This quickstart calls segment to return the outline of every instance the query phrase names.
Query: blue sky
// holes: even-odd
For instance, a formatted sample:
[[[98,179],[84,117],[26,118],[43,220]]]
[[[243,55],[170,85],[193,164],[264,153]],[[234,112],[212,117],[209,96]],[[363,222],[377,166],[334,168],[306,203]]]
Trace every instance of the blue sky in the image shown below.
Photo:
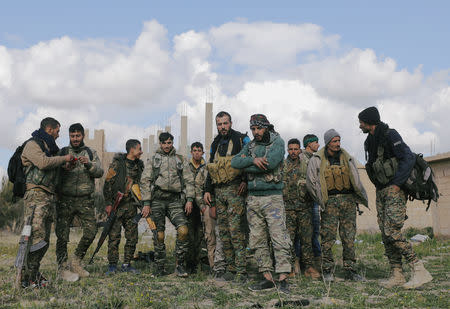
[[[362,158],[361,143],[364,137],[355,127],[354,122],[334,118],[345,110],[354,117],[360,109],[370,104],[378,106],[384,118],[393,121],[413,147],[425,153],[431,140],[437,143],[437,152],[450,149],[446,136],[449,128],[444,116],[450,110],[449,61],[450,5],[448,1],[174,1],[16,1],[3,2],[0,11],[0,113],[2,117],[1,129],[17,128],[16,132],[0,139],[0,167],[5,168],[12,151],[37,125],[40,118],[47,114],[56,115],[65,124],[81,120],[91,128],[105,128],[109,150],[120,150],[124,140],[134,134],[141,138],[154,131],[156,125],[163,126],[167,118],[177,127],[180,108],[187,105],[191,141],[203,138],[194,126],[201,121],[205,89],[214,89],[216,108],[224,108],[236,113],[236,126],[245,131],[248,115],[258,106],[279,123],[284,138],[297,137],[309,130],[320,135],[325,126],[333,126],[349,135],[349,148]],[[92,87],[86,83],[93,75],[105,78]],[[102,59],[96,68],[90,70],[89,59]],[[294,110],[289,121],[282,113],[282,108]],[[276,40],[286,32],[292,31],[288,41]],[[68,142],[64,127],[60,145]],[[274,103],[281,107],[273,111]],[[149,84],[140,83],[144,78]]]

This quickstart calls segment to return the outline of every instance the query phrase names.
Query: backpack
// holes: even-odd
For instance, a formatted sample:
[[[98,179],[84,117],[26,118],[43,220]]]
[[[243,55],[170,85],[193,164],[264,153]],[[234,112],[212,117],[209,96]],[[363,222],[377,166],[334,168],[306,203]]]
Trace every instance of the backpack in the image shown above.
[[[14,153],[10,159],[8,164],[8,168],[7,170],[9,181],[13,183],[13,201],[15,202],[16,198],[20,198],[24,197],[26,189],[26,176],[24,168],[21,157],[24,148],[27,142],[33,140],[40,146],[41,150],[45,152],[45,147],[44,143],[41,139],[35,138],[30,138],[21,145],[22,146],[17,147]]]
[[[88,147],[86,147],[86,152],[87,150],[90,161],[93,161],[93,154],[92,150]],[[68,148],[70,147],[63,147],[60,152],[60,155],[63,156],[67,155],[68,153]]]
[[[424,201],[428,200],[426,211],[428,211],[432,200],[437,202],[439,195],[437,186],[434,180],[434,174],[431,167],[428,162],[424,160],[422,154],[415,154],[416,160],[410,175],[403,187],[404,187],[407,196],[410,201],[416,200],[420,200]]]

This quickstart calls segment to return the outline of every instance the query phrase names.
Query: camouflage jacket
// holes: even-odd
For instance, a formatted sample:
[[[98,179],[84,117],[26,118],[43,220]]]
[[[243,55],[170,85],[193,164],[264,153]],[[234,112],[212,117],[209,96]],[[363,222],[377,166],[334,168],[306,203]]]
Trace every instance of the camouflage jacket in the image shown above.
[[[59,193],[63,195],[75,197],[90,195],[95,192],[95,178],[99,178],[103,176],[103,171],[100,160],[95,150],[91,150],[93,157],[92,161],[85,165],[76,160],[74,164],[68,163],[64,165],[60,168],[59,189]],[[72,154],[76,158],[83,156],[89,158],[89,156],[86,145],[75,150],[72,146],[68,146],[66,154]]]
[[[197,168],[194,164],[192,159],[188,162],[188,166],[186,169],[186,177],[190,179],[190,181],[194,183],[195,202],[200,209],[204,208],[206,206],[203,200],[203,194],[205,189],[205,185],[207,174],[207,170],[205,162],[203,158],[200,164]]]
[[[123,192],[128,198],[132,184],[139,184],[144,166],[142,160],[138,159],[132,161],[126,158],[126,153],[116,153],[109,167],[105,180],[103,191],[105,201],[106,205],[113,205],[118,191]]]
[[[66,161],[63,156],[47,156],[36,141],[30,140],[32,141],[27,142],[23,150],[21,157],[23,165],[25,169],[27,190],[38,187],[50,193],[55,193],[56,186],[57,168]],[[48,150],[48,146],[44,143]]]
[[[300,179],[301,175],[300,170],[300,158],[294,161],[288,156],[284,163],[283,172],[283,181],[284,185],[283,192],[283,197],[285,201],[295,202],[299,200],[298,183]]]
[[[188,201],[193,201],[195,196],[194,185],[192,178],[188,177],[188,173],[184,172],[188,164],[182,156],[177,154],[174,147],[167,155],[160,147],[154,156],[148,160],[143,173],[140,188],[144,205],[150,205],[152,198],[152,194],[155,189],[159,189],[165,191],[177,193],[185,193],[186,197]],[[179,175],[181,168],[182,180]],[[177,163],[179,160],[180,164]],[[158,176],[156,171],[158,171]]]

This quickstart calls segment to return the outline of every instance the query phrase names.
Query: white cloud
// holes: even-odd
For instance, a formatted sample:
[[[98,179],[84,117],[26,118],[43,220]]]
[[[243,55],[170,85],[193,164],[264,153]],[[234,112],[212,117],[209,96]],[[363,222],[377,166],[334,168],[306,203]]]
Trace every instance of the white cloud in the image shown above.
[[[431,139],[437,140],[437,151],[448,151],[450,142],[446,137],[450,128],[446,117],[450,112],[449,69],[425,77],[419,65],[413,73],[399,67],[391,57],[380,58],[372,49],[340,51],[338,35],[326,35],[320,26],[311,24],[290,25],[267,22],[230,22],[203,32],[192,30],[169,37],[165,27],[153,20],[145,23],[136,41],[130,45],[98,39],[80,40],[64,36],[20,50],[0,46],[0,130],[13,133],[0,136],[0,147],[13,149],[37,127],[42,117],[53,116],[63,123],[60,144],[67,142],[67,125],[78,121],[91,130],[105,128],[108,151],[122,150],[126,139],[147,137],[168,119],[172,124],[175,139],[179,136],[179,113],[187,111],[190,142],[204,139],[204,103],[207,97],[206,92],[213,93],[214,111],[227,110],[232,114],[235,129],[248,132],[249,116],[254,113],[265,113],[285,140],[294,137],[300,138],[307,133],[315,133],[322,139],[326,129],[334,128],[341,133],[344,147],[362,159],[362,144],[365,137],[358,129],[357,114],[365,107],[372,105],[378,106],[384,120],[397,129],[414,150],[427,153]]]

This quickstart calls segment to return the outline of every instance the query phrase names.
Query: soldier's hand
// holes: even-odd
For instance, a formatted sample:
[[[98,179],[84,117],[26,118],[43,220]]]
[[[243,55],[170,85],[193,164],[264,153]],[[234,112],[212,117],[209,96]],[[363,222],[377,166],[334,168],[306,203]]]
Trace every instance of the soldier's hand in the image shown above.
[[[247,183],[245,182],[241,182],[238,189],[238,195],[240,195],[240,196],[244,195],[247,189]]]
[[[148,206],[144,206],[142,209],[142,212],[141,213],[143,218],[146,218],[151,212],[151,210],[150,206],[146,205]]]
[[[201,214],[204,214],[207,208],[208,207],[204,206],[200,209]]]
[[[112,206],[110,205],[109,205],[105,207],[105,210],[108,216],[109,216],[112,210]]]
[[[82,156],[78,157],[78,159],[82,164],[86,164],[89,163],[89,158],[85,156]]]
[[[66,162],[70,162],[73,161],[73,157],[74,159],[73,155],[69,154],[68,154],[64,156],[64,158]]]
[[[209,192],[205,192],[204,197],[204,199],[205,203],[211,207],[211,203],[212,199],[211,198],[211,194]]]
[[[260,157],[258,158],[254,158],[253,163],[259,168],[263,170],[267,170],[268,161],[267,160],[265,157]]]
[[[190,201],[188,201],[187,203],[186,201],[185,210],[186,215],[190,215],[192,211],[193,205],[194,204]]]

